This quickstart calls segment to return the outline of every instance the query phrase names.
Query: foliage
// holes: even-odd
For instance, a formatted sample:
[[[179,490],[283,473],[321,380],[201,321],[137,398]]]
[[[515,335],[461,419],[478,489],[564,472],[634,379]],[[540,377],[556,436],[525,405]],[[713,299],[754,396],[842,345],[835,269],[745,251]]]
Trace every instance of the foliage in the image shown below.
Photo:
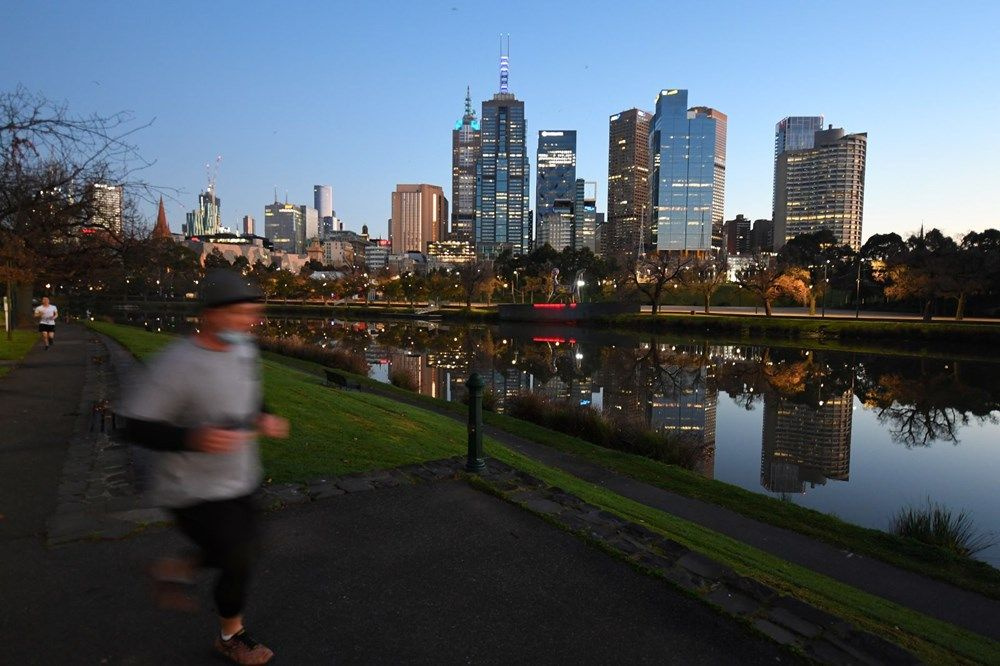
[[[891,520],[891,531],[898,536],[912,538],[925,543],[945,548],[963,557],[969,557],[995,545],[1000,541],[996,536],[978,531],[970,515],[964,510],[955,513],[943,505],[933,502],[928,497],[926,506],[908,506],[897,512]]]
[[[389,375],[390,384],[409,391],[417,391],[419,387],[418,379],[414,372],[405,368],[391,368]]]
[[[261,349],[284,355],[320,363],[328,367],[366,376],[369,371],[369,366],[363,355],[359,354],[348,349],[337,347],[323,347],[296,336],[281,337],[261,336],[258,342]]]
[[[696,260],[695,255],[681,256],[675,253],[654,251],[639,258],[625,276],[646,299],[652,307],[653,314],[657,314],[664,290],[671,284],[679,285],[686,270],[695,264]]]
[[[772,316],[772,303],[781,296],[788,296],[800,302],[807,302],[809,291],[807,284],[809,277],[806,271],[798,267],[783,266],[773,259],[757,255],[751,264],[737,273],[737,281],[750,293],[758,297],[764,305],[766,317]]]

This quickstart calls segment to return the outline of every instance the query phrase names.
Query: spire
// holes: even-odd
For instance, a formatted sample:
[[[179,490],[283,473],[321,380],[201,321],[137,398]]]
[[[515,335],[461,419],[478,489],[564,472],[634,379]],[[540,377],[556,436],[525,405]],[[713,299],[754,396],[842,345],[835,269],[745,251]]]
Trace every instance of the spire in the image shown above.
[[[465,116],[474,116],[475,113],[472,108],[471,91],[469,86],[467,86],[467,92],[465,100]]]
[[[165,212],[162,196],[160,197],[156,224],[152,232],[152,238],[157,239],[171,239],[171,234]]]
[[[509,72],[509,35],[508,33],[506,52],[504,51],[503,36],[501,34],[500,43],[500,61],[499,65],[500,75],[500,85],[499,94],[509,94],[508,82]]]

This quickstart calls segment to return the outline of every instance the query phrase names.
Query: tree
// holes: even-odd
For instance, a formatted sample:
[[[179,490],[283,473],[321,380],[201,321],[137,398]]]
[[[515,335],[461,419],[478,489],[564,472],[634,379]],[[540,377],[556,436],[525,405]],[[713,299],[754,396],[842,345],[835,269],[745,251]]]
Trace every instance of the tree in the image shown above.
[[[480,261],[474,261],[459,265],[455,270],[461,294],[465,301],[466,307],[471,307],[472,300],[482,291],[488,281],[493,280],[493,271],[488,263]]]
[[[923,303],[922,314],[923,321],[930,321],[933,313],[934,299],[939,296],[953,293],[953,272],[957,261],[958,247],[954,240],[946,236],[936,229],[911,236],[906,243],[907,249],[905,253],[896,255],[887,263],[883,278],[888,282],[885,291],[887,297],[894,300],[917,299]]]
[[[681,281],[681,275],[689,266],[693,265],[696,259],[694,255],[681,256],[674,253],[654,251],[639,258],[626,276],[646,298],[650,302],[653,314],[657,314],[663,292],[670,283]]]
[[[721,286],[727,282],[727,275],[725,261],[721,256],[714,258],[706,258],[697,260],[682,273],[681,279],[685,286],[702,297],[705,313],[709,315],[712,296]]]
[[[0,278],[6,282],[7,295],[13,299],[17,291],[17,311],[21,317],[29,316],[31,280],[41,272],[67,283],[70,273],[81,274],[77,264],[93,259],[80,252],[80,243],[98,239],[113,245],[122,232],[103,215],[94,188],[95,184],[120,184],[137,193],[150,192],[148,186],[135,180],[136,172],[150,164],[140,159],[135,148],[130,142],[132,135],[146,126],[136,126],[130,114],[78,116],[71,114],[66,106],[19,87],[12,92],[0,93],[0,254],[4,266]]]
[[[849,246],[837,244],[836,236],[828,228],[816,232],[799,235],[789,240],[780,250],[777,260],[778,265],[785,268],[800,268],[806,277],[804,281],[808,289],[802,302],[809,307],[809,315],[815,315],[817,299],[825,298],[832,280],[846,273],[845,268],[854,253]]]
[[[755,294],[764,304],[766,317],[772,316],[772,303],[778,298],[784,295],[789,296],[800,302],[805,302],[808,297],[808,287],[806,283],[809,278],[808,274],[800,268],[781,268],[775,260],[762,257],[758,255],[751,264],[737,272],[737,282],[751,293]]]

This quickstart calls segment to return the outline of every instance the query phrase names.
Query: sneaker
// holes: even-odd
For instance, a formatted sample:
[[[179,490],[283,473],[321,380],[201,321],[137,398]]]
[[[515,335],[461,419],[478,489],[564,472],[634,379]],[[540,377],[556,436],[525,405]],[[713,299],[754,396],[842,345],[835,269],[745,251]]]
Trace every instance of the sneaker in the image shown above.
[[[244,665],[255,665],[266,664],[273,658],[274,654],[270,649],[254,640],[247,634],[245,629],[242,629],[229,640],[223,640],[220,636],[216,638],[214,646],[218,653],[237,664]]]

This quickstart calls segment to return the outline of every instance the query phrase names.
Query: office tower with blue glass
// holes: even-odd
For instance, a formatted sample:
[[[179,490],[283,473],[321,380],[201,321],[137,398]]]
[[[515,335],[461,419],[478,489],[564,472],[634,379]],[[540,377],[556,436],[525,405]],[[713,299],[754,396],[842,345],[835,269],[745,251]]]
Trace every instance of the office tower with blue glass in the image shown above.
[[[474,230],[474,239],[477,256],[494,257],[508,247],[515,257],[530,252],[532,237],[529,191],[530,181],[530,168],[526,145],[526,129],[524,102],[519,100],[510,92],[508,87],[509,57],[502,54],[500,61],[500,88],[493,98],[482,103],[481,120],[481,155],[476,172],[476,214]]]
[[[651,172],[650,177],[651,203],[654,212],[651,232],[655,234],[656,251],[705,254],[721,246],[725,182],[727,116],[718,110],[707,107],[688,107],[687,91],[682,89],[663,89],[657,96],[650,137]]]
[[[452,240],[472,243],[476,208],[476,166],[480,158],[481,150],[481,125],[472,106],[471,93],[467,87],[464,115],[455,124],[452,134],[452,204],[451,227],[448,237]]]
[[[544,130],[539,132],[536,165],[536,196],[535,217],[537,221],[536,236],[536,246],[540,247],[546,244],[557,250],[573,246],[574,204],[576,193],[576,130]]]

